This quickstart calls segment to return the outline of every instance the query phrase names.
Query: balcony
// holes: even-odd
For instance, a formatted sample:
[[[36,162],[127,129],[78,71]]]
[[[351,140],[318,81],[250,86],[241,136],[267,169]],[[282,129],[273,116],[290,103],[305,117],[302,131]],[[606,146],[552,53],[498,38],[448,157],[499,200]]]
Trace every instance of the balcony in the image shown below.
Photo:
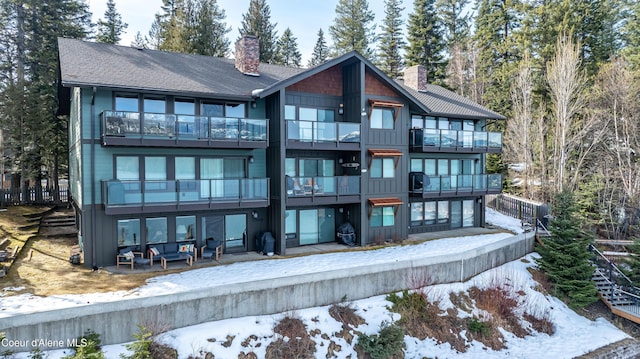
[[[409,176],[409,191],[412,196],[420,196],[424,198],[450,197],[475,195],[496,194],[501,192],[502,184],[502,178],[501,174],[454,175],[438,176],[428,176],[421,173],[411,172]]]
[[[410,129],[410,150],[413,152],[458,152],[481,153],[500,153],[502,150],[502,134],[498,132],[468,131],[432,129]]]
[[[158,181],[108,180],[102,181],[102,196],[105,213],[109,215],[117,214],[148,213],[189,210],[226,209],[267,207],[269,203],[269,178],[258,178],[256,179],[225,179]]]
[[[306,121],[288,120],[286,123],[286,130],[287,148],[297,149],[346,150],[360,150],[360,124],[347,122],[324,122]]]
[[[102,138],[102,144],[108,146],[190,147],[195,148],[266,148],[268,144],[268,121],[264,119],[250,119],[164,114],[115,111],[105,111],[101,114]]]
[[[360,176],[345,176],[313,177],[287,177],[287,205],[320,205],[329,204],[356,203],[360,203]]]

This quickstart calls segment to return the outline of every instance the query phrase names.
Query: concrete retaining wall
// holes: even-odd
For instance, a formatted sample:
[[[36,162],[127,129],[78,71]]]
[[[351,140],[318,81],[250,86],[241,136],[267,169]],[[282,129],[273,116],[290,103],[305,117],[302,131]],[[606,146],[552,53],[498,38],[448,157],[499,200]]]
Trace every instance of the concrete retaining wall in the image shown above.
[[[397,259],[390,263],[364,266],[348,270],[329,270],[311,274],[284,277],[271,280],[240,283],[173,294],[89,305],[43,312],[0,318],[0,332],[5,332],[7,340],[0,348],[16,351],[27,351],[36,346],[43,350],[56,349],[68,346],[68,341],[78,337],[88,329],[100,334],[103,344],[113,344],[131,341],[138,324],[166,325],[173,329],[216,320],[253,315],[273,314],[295,309],[327,305],[338,302],[346,295],[351,301],[402,290],[411,287],[411,276],[417,271],[424,271],[433,283],[452,283],[466,280],[484,271],[522,257],[533,250],[534,234],[529,233],[507,238],[483,247],[463,252],[414,260]],[[51,340],[44,347],[42,340]]]

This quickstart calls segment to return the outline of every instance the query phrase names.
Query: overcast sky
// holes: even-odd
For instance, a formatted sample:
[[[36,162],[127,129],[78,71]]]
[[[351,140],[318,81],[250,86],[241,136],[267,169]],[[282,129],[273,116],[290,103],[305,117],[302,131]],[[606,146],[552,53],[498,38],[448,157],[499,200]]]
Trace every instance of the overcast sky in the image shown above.
[[[310,57],[317,38],[317,31],[322,27],[328,45],[333,44],[328,29],[335,17],[335,10],[338,0],[267,0],[271,13],[271,22],[277,24],[276,28],[279,37],[288,26],[297,40],[299,49],[305,66]],[[156,13],[160,12],[162,0],[115,0],[117,10],[128,25],[126,32],[122,37],[120,44],[129,46],[139,30],[143,35],[147,35]],[[219,7],[225,10],[226,22],[232,29],[227,35],[232,44],[239,35],[239,29],[242,19],[242,14],[248,11],[250,0],[217,0]],[[376,32],[380,32],[380,25],[384,17],[384,0],[369,0],[369,8],[376,14]],[[104,16],[107,0],[87,0],[95,22]],[[404,18],[406,19],[413,6],[413,0],[404,0]]]

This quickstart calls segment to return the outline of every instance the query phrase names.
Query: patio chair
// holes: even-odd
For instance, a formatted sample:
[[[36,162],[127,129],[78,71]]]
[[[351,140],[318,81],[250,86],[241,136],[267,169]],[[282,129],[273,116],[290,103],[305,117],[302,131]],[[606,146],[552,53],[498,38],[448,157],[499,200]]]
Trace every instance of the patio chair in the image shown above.
[[[148,258],[144,258],[144,253],[142,252],[134,251],[138,249],[134,247],[126,247],[122,248],[118,251],[117,258],[117,269],[121,265],[129,265],[132,271],[136,265],[146,265],[150,264],[150,260]]]
[[[205,245],[201,247],[201,259],[211,259],[215,258],[217,262],[222,254],[222,244],[220,240],[216,240],[212,238],[207,238]]]

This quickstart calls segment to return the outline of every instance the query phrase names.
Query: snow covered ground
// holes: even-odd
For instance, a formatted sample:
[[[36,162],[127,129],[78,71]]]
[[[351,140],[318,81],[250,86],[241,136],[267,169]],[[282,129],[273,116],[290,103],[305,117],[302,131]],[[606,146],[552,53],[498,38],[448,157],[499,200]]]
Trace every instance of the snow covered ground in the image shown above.
[[[241,263],[200,269],[152,278],[145,285],[130,291],[49,297],[40,297],[26,294],[1,298],[0,316],[6,317],[20,314],[88,304],[187,291],[198,288],[262,279],[314,272],[319,268],[345,269],[367,263],[381,263],[398,258],[421,258],[474,248],[505,238],[508,234],[479,235],[471,241],[468,237],[442,239],[409,246],[399,246],[370,251],[324,254],[304,257]],[[628,337],[604,319],[592,321],[578,315],[555,298],[541,294],[533,289],[536,285],[526,268],[533,265],[533,254],[526,257],[527,261],[515,261],[481,274],[466,282],[432,286],[428,293],[442,300],[441,307],[452,307],[447,293],[463,291],[474,286],[485,288],[498,278],[503,278],[509,282],[514,292],[523,291],[527,299],[523,306],[529,313],[538,314],[547,313],[555,326],[555,335],[536,333],[521,339],[507,332],[503,332],[508,348],[495,352],[476,341],[465,353],[458,353],[448,344],[437,344],[433,339],[419,340],[405,336],[406,358],[436,357],[441,358],[539,358],[543,349],[545,358],[571,358]],[[200,351],[213,353],[216,358],[237,358],[240,352],[254,352],[258,358],[263,358],[269,343],[274,340],[273,329],[280,319],[293,313],[276,314],[224,320],[173,330],[162,334],[159,340],[177,349],[181,358],[198,355]],[[356,330],[368,334],[378,333],[382,322],[398,319],[398,315],[388,311],[385,296],[354,301],[350,304],[367,323],[359,326]],[[308,331],[317,329],[330,335],[340,331],[341,325],[328,314],[328,306],[296,310],[293,314],[306,324]],[[486,222],[517,232],[521,232],[520,221],[487,209]],[[335,358],[357,357],[350,345],[343,339],[333,337],[332,340],[343,348]],[[120,353],[127,353],[123,345],[111,345],[103,347],[107,358],[118,358]],[[325,358],[329,340],[314,335],[318,358]],[[61,358],[65,353],[61,350],[48,352],[49,359]],[[202,279],[196,282],[184,280],[184,276],[195,276]],[[222,345],[228,336],[236,337],[227,347]],[[240,343],[254,334],[258,339],[249,340],[245,347]],[[22,353],[15,358],[28,358],[28,353]],[[16,288],[3,288],[7,292]]]

